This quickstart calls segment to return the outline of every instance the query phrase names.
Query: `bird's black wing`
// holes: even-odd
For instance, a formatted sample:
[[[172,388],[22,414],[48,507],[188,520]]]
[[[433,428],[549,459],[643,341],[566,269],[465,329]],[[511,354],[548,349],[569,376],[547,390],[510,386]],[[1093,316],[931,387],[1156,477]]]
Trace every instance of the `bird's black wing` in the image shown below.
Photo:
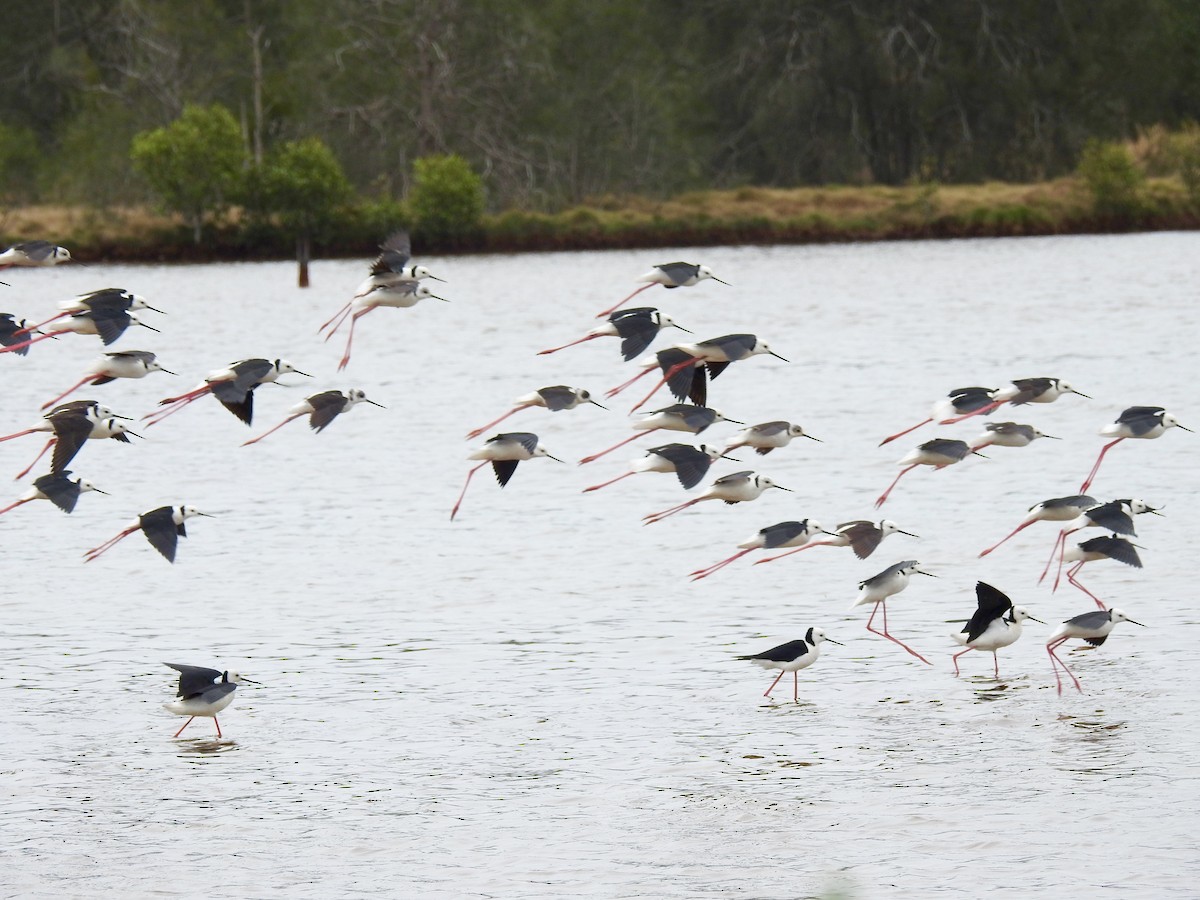
[[[330,424],[345,408],[347,399],[340,391],[332,390],[309,396],[306,401],[314,408],[309,418],[310,426],[317,434]]]
[[[253,412],[253,394],[255,385],[247,388],[238,386],[241,379],[233,382],[223,381],[215,381],[211,383],[211,392],[222,405],[239,419],[249,426],[252,422]]]
[[[178,524],[173,520],[174,507],[166,506],[151,511],[140,516],[141,529],[149,543],[169,561],[173,563],[175,559],[179,535],[186,536],[182,523]]]
[[[689,399],[695,378],[696,369],[695,365],[687,365],[667,377],[667,386],[671,393],[681,401]],[[694,359],[693,355],[677,348],[668,348],[658,352],[656,355],[659,365],[665,376],[676,366]],[[696,404],[703,407],[703,401]]]
[[[757,338],[754,334],[737,333],[725,335],[712,339],[701,341],[701,345],[719,348],[725,354],[729,360],[734,361],[746,358],[751,352],[757,342]]]
[[[966,387],[953,389],[948,395],[954,409],[960,414],[972,412],[983,408],[994,402],[994,389],[979,387]]]
[[[215,687],[214,682],[223,677],[223,672],[213,669],[182,664],[163,663],[167,666],[179,672],[180,674],[177,696],[183,698],[200,694],[210,688]]]
[[[519,461],[515,460],[493,460],[492,464],[497,482],[502,488],[507,484],[513,475],[518,465]]]
[[[716,419],[716,411],[703,406],[690,406],[686,404],[680,404],[672,408],[675,411],[682,412],[682,420],[687,427],[697,434],[701,433],[714,423]]]
[[[683,262],[673,262],[654,266],[670,278],[676,284],[664,286],[670,288],[677,287],[687,280],[696,276],[699,270],[699,265]]]
[[[70,471],[64,471],[45,475],[34,480],[34,487],[42,493],[47,499],[64,512],[71,513],[75,507],[81,492],[79,482],[69,479]]]
[[[1155,407],[1137,406],[1125,409],[1118,417],[1116,423],[1128,426],[1133,435],[1140,436],[1150,431],[1155,427],[1161,424],[1162,416],[1165,412],[1164,407]]]
[[[205,703],[211,704],[232,693],[237,689],[237,683],[225,681],[214,685],[204,690],[199,693],[199,700]]]
[[[712,462],[711,457],[703,451],[689,445],[678,443],[674,443],[650,449],[648,452],[659,456],[673,463],[678,480],[685,489],[690,489],[700,482],[708,472]]]
[[[1043,377],[1014,379],[1012,383],[1018,388],[1018,392],[1009,402],[1013,405],[1022,405],[1030,402],[1050,390],[1054,385],[1054,379]]]
[[[983,634],[992,622],[1001,617],[1011,608],[1012,604],[1009,597],[991,585],[981,581],[976,584],[977,609],[963,630],[967,635],[968,642],[973,641]]]
[[[20,251],[33,261],[40,262],[48,258],[55,248],[55,245],[43,240],[35,240],[33,241],[25,242],[14,245],[12,249]]]
[[[919,445],[920,449],[935,454],[941,455],[954,460],[961,460],[970,453],[970,446],[965,442],[960,440],[943,438],[937,438],[925,442]]]
[[[0,345],[9,346],[27,341],[30,337],[26,334],[16,335],[16,331],[20,330],[23,326],[12,314],[5,313],[0,315]],[[28,346],[13,351],[23,356],[28,353]]]
[[[58,415],[51,419],[56,439],[51,461],[51,473],[63,472],[91,434],[93,423],[82,414]]]
[[[873,523],[868,521],[855,521],[839,525],[837,530],[839,534],[846,536],[853,551],[859,559],[866,559],[877,549],[883,538],[883,531]]]
[[[904,568],[915,563],[913,560],[906,560],[895,564],[859,583],[858,587],[861,589],[868,586],[873,587],[893,577]]]
[[[122,310],[102,307],[84,315],[72,318],[90,318],[94,324],[98,334],[104,344],[108,345],[116,341],[132,323],[129,314]]]
[[[371,266],[370,273],[373,276],[388,274],[395,274],[401,272],[411,258],[411,243],[409,234],[405,231],[397,231],[388,237],[381,246],[381,252]]]
[[[620,338],[622,338],[621,349],[623,360],[628,361],[643,353],[653,341],[660,329],[650,314],[654,310],[648,307],[649,312],[638,314],[628,314],[611,320]]]
[[[1095,499],[1087,495],[1073,495],[1065,497],[1050,499],[1030,507],[1028,511],[1032,511],[1035,507],[1039,506],[1047,510],[1068,507],[1076,507],[1080,509],[1088,509],[1097,505]]]
[[[538,437],[535,433],[519,432],[512,432],[508,433],[500,433],[489,439],[487,443],[498,441],[512,441],[521,445],[528,454],[533,455],[537,447],[538,441]]]
[[[107,351],[104,355],[114,360],[130,360],[140,362],[144,365],[148,365],[156,360],[156,356],[155,352],[140,350]]]
[[[747,660],[761,660],[777,662],[791,662],[804,656],[811,650],[805,640],[793,640],[765,651],[759,654],[739,656],[736,659]]]
[[[1099,552],[1111,559],[1136,568],[1142,568],[1142,563],[1133,544],[1125,539],[1114,535],[1092,538],[1079,544],[1080,549],[1089,552]]]
[[[548,411],[562,411],[570,408],[576,403],[578,398],[576,392],[571,387],[564,385],[554,385],[538,389],[536,393],[542,398]]]
[[[806,531],[808,527],[807,519],[800,521],[787,521],[778,523],[760,530],[759,534],[763,536],[763,549],[774,549],[782,546]]]
[[[1121,500],[1115,500],[1092,508],[1086,511],[1087,518],[1097,526],[1111,532],[1122,535],[1136,536],[1133,518]]]

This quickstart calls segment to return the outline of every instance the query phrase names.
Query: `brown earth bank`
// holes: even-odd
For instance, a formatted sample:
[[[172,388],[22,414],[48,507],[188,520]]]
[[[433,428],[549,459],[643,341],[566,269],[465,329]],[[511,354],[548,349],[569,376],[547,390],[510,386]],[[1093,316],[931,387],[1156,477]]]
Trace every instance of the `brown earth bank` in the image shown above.
[[[1181,230],[1200,229],[1200,212],[1176,178],[1149,179],[1134,201],[1119,209],[1098,212],[1091,196],[1075,178],[1039,184],[915,185],[900,187],[744,188],[731,191],[696,192],[665,200],[636,197],[602,197],[554,214],[513,210],[486,216],[475,229],[452,235],[423,233],[419,223],[405,222],[402,204],[390,220],[367,219],[350,209],[313,239],[314,258],[370,257],[388,231],[408,227],[413,233],[414,255],[769,244],[787,244]],[[161,263],[290,259],[295,257],[296,237],[266,222],[242,223],[234,213],[206,223],[201,244],[194,243],[190,229],[178,218],[145,209],[32,206],[0,210],[0,240],[5,246],[22,240],[47,239],[68,247],[80,261]]]

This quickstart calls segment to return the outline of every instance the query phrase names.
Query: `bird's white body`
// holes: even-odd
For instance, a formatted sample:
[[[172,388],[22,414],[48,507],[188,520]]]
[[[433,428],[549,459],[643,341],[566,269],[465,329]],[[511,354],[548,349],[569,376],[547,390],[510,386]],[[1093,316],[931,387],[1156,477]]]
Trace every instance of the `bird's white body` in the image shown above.
[[[880,602],[904,590],[908,585],[912,574],[931,574],[920,569],[919,563],[913,562],[898,569],[887,578],[873,584],[864,582],[859,596],[849,609],[853,609],[859,606]]]
[[[696,362],[711,362],[715,363],[732,361],[725,348],[719,345],[705,342],[681,343],[672,344],[673,347],[686,353],[695,358]],[[739,360],[750,356],[768,354],[775,355],[769,345],[760,339],[756,339],[754,345]],[[657,365],[656,357],[653,364]]]
[[[192,697],[184,699],[176,699],[163,704],[164,709],[176,715],[194,717],[214,717],[232,703],[235,694],[231,692],[212,702],[206,701],[199,697]],[[230,673],[230,681],[236,681],[234,673]]]
[[[1164,413],[1161,417],[1161,421],[1145,432],[1137,435],[1127,424],[1119,422],[1110,423],[1102,427],[1099,431],[1101,436],[1129,439],[1154,439],[1159,437],[1172,427],[1182,427],[1176,417],[1169,413]]]
[[[58,322],[54,325],[53,333],[70,332],[82,335],[96,335],[100,333],[91,315],[79,314]],[[130,326],[140,325],[144,324],[134,315],[129,313]]]
[[[760,659],[750,659],[749,661],[767,670],[774,670],[784,672],[795,672],[809,667],[815,663],[821,654],[821,644],[828,639],[822,629],[814,629],[814,643],[806,645],[809,650],[791,661]]]
[[[822,534],[829,535],[829,532],[824,532],[816,520],[808,519],[805,523],[805,528],[788,540],[775,546],[771,549],[779,549],[800,547],[809,543],[817,536]],[[738,545],[739,549],[752,549],[765,548],[767,535],[760,531]]]
[[[1111,558],[1109,554],[1093,550],[1086,550],[1079,543],[1077,545],[1063,551],[1061,559],[1062,563],[1079,562],[1087,562],[1103,560]]]
[[[769,488],[781,488],[771,478],[749,471],[737,479],[726,475],[727,480],[719,480],[706,488],[696,499],[697,501],[710,500],[719,500],[728,503],[748,502],[757,499]]]
[[[1093,627],[1084,627],[1069,620],[1062,623],[1055,631],[1048,640],[1048,645],[1058,641],[1073,639],[1092,639],[1106,637],[1118,623],[1127,621],[1139,625],[1120,609],[1114,607],[1106,611],[1110,614],[1108,619]]]
[[[698,265],[695,273],[685,278],[677,279],[662,267],[656,266],[634,280],[639,283],[659,284],[669,287],[689,287],[709,278],[719,280],[708,266]]]
[[[641,457],[631,460],[629,464],[630,471],[634,473],[657,473],[670,474],[676,472],[676,464],[671,460],[657,453],[649,452]],[[720,449],[702,444],[697,448],[714,460],[722,455]]]
[[[1033,617],[1024,607],[1013,606],[1009,614],[994,619],[983,633],[974,640],[968,642],[966,630],[950,634],[954,641],[960,645],[983,651],[994,651],[1012,645],[1022,636],[1022,623]]]
[[[91,306],[86,302],[94,296],[90,294],[77,298],[61,301],[57,304],[57,308],[63,313],[85,313],[91,311]],[[129,304],[126,308],[131,311],[145,309],[153,309],[145,298],[140,295],[129,293]]]
[[[1031,426],[1014,423],[989,423],[987,430],[970,442],[971,448],[975,451],[987,446],[992,446],[1022,448],[1027,446],[1039,438],[1054,438]]]
[[[1038,521],[1059,522],[1076,520],[1082,514],[1083,508],[1076,506],[1045,506],[1043,502],[1032,507],[1021,524],[1031,524]]]
[[[490,441],[470,454],[466,459],[473,460],[498,461],[524,461],[539,457],[549,457],[550,455],[541,444],[537,444],[533,452],[528,451],[524,445],[517,441],[506,440],[502,441]]]
[[[134,379],[141,378],[153,372],[168,371],[155,360],[124,354],[111,354],[103,357],[92,363],[87,370],[89,374],[99,376]]]
[[[71,260],[71,254],[66,248],[59,246],[54,246],[45,253],[31,253],[27,251],[26,245],[19,244],[5,250],[0,256],[0,267],[44,267],[57,265]]]
[[[666,411],[658,411],[634,420],[630,426],[636,430],[646,430],[659,429],[693,433],[698,433],[685,422],[680,416],[672,414]],[[726,420],[723,414],[716,410],[711,410],[714,414],[713,424]]]
[[[727,446],[724,452],[728,453],[736,449],[748,446],[756,450],[766,450],[784,448],[796,437],[806,437],[817,440],[806,434],[799,424],[788,424],[787,428],[765,433],[759,430],[760,426],[749,427],[739,432]]]
[[[432,291],[415,281],[410,280],[388,285],[376,287],[367,294],[356,297],[353,302],[354,311],[360,314],[373,308],[411,308],[424,299],[437,297]]]

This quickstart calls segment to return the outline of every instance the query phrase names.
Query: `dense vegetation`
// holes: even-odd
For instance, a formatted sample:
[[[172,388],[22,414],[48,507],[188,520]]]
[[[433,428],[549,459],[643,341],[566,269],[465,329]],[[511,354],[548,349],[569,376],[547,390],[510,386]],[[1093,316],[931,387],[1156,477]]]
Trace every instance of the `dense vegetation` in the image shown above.
[[[312,213],[312,202],[354,199],[364,231],[407,214],[422,159],[463,159],[487,191],[459,198],[493,214],[514,210],[509,229],[523,234],[586,202],[585,229],[605,226],[604,211],[625,195],[661,198],[708,189],[787,188],[829,184],[883,186],[1050,181],[1090,164],[1097,211],[1112,215],[1145,214],[1145,186],[1103,150],[1157,125],[1182,134],[1200,114],[1200,3],[1189,0],[409,0],[53,0],[8,18],[0,36],[0,201],[10,208],[33,203],[125,207],[154,203],[182,214],[197,238],[205,216],[236,202],[245,228],[269,221],[304,235],[338,223]],[[170,166],[214,180],[187,185],[145,160],[167,159],[159,130],[182,120],[189,109],[217,111],[222,135],[196,159],[174,158]],[[430,211],[430,232],[454,231]],[[252,176],[229,182],[230,165]]]

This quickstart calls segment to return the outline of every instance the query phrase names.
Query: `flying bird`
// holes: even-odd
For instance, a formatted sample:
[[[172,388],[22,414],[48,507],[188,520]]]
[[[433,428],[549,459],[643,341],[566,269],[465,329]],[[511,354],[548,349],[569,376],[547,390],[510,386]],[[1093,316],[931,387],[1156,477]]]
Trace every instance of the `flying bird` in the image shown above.
[[[178,538],[187,536],[184,523],[187,518],[198,516],[212,517],[191,506],[164,506],[139,515],[137,519],[111,539],[85,553],[85,562],[93,561],[126,537],[138,531],[142,531],[148,542],[169,562],[174,563],[178,544]]]
[[[314,432],[320,433],[339,415],[347,411],[359,403],[364,402],[382,408],[386,407],[367,398],[364,391],[357,389],[351,389],[344,392],[335,390],[325,391],[311,395],[293,406],[288,415],[284,420],[259,436],[243,442],[242,446],[253,445],[295,419],[306,415],[310,417],[309,424]]]
[[[711,279],[728,286],[728,283],[717,277],[708,266],[683,262],[673,262],[655,266],[647,272],[635,279],[635,282],[646,282],[643,286],[637,289],[613,306],[597,314],[597,318],[606,317],[627,303],[644,290],[657,285],[670,289],[693,286],[703,280]]]

